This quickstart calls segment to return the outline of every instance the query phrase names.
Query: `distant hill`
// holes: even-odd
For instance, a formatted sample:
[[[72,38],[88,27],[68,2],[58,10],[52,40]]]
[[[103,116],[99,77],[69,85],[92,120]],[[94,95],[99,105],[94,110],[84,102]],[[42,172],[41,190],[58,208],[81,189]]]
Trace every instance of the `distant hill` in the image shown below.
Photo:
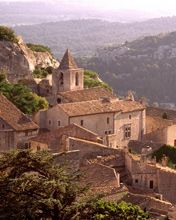
[[[136,92],[138,96],[145,96],[151,100],[149,101],[155,102],[176,103],[176,32],[171,32],[173,33],[162,34],[155,36],[148,36],[131,42],[127,42],[118,46],[103,48],[105,49],[99,49],[96,55],[89,59],[83,59],[79,61],[80,65],[84,66],[86,68],[92,69],[100,73],[101,78],[112,86],[115,90],[117,92],[123,95],[129,90],[132,90]]]
[[[66,48],[70,48],[74,54],[79,57],[84,56],[88,57],[94,55],[97,48],[101,48],[107,46],[117,45],[122,43],[126,41],[131,41],[144,36],[153,35],[161,33],[166,32],[176,31],[176,17],[166,17],[164,18],[152,19],[144,22],[126,23],[110,22],[106,21],[85,19],[83,20],[73,20],[56,22],[52,22],[35,25],[16,26],[15,29],[17,33],[23,36],[26,42],[30,42],[48,45],[52,50],[55,55],[59,58],[62,56]]]

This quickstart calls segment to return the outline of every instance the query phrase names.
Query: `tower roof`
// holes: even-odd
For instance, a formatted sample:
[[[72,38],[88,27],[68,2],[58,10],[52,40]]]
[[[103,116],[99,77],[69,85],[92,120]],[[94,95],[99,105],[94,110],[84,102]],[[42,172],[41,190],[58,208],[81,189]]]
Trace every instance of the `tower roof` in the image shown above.
[[[78,67],[76,63],[69,50],[67,49],[60,63],[59,69],[63,70],[70,69],[77,69]]]

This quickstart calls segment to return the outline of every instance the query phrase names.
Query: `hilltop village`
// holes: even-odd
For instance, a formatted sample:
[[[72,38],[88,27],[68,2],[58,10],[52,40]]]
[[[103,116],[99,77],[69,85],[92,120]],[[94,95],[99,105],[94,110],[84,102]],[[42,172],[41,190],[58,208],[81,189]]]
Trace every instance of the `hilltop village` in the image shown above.
[[[123,200],[137,204],[141,207],[146,209],[154,216],[162,217],[169,215],[171,220],[174,215],[176,200],[176,169],[168,167],[168,158],[164,154],[159,164],[156,158],[151,156],[153,152],[159,149],[164,145],[176,146],[176,112],[174,111],[147,106],[143,100],[135,100],[134,95],[130,92],[123,99],[107,88],[103,87],[98,87],[84,88],[84,69],[78,67],[70,51],[67,49],[60,63],[55,61],[51,77],[40,80],[33,80],[30,75],[28,81],[30,81],[29,86],[41,96],[45,97],[49,104],[47,109],[42,109],[32,115],[28,115],[23,113],[9,100],[1,92],[0,97],[0,151],[5,152],[15,148],[22,149],[30,149],[34,152],[41,151],[49,151],[54,155],[57,163],[62,163],[67,162],[69,167],[74,171],[77,170],[87,174],[80,180],[84,183],[89,183],[93,192],[102,192],[107,199],[114,200],[120,195],[124,195]],[[10,74],[9,81],[13,82],[23,76]],[[31,67],[26,59],[23,64]],[[9,44],[3,47],[9,47]]]

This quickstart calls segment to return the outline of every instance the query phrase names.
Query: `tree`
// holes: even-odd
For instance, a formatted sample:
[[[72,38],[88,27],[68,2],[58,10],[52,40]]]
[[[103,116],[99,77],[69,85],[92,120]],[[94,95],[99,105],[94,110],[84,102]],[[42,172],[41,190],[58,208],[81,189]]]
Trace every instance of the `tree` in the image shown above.
[[[112,202],[106,202],[97,198],[91,198],[84,194],[85,188],[79,186],[77,175],[67,173],[64,168],[54,163],[54,159],[52,155],[46,152],[41,152],[33,153],[27,150],[23,150],[21,151],[16,151],[5,153],[0,157],[0,218],[7,220],[12,219],[28,220],[37,219],[48,220],[46,219],[57,220],[89,220],[91,219],[98,220],[102,219],[107,220],[127,220],[139,219],[144,220],[148,219],[148,214],[144,212],[137,206],[133,206],[132,204]]]
[[[0,92],[4,95],[25,114],[31,114],[36,112],[40,110],[40,109],[44,109],[48,107],[48,103],[45,98],[41,97],[34,93],[28,88],[25,86],[21,84],[11,84],[7,82],[2,80],[1,82],[0,80]]]
[[[90,203],[86,203],[84,207],[81,212],[81,219],[88,220],[88,219],[101,220],[140,220],[145,220],[149,219],[149,217],[148,213],[143,211],[142,209],[137,206],[133,205],[129,203],[123,202],[119,203],[115,202],[100,200],[100,199],[96,201],[90,201]]]
[[[0,169],[1,173],[0,180],[0,216],[4,219],[42,219],[53,219],[51,220],[70,219],[74,216],[76,211],[75,204],[76,197],[83,191],[76,183],[76,177],[65,172],[63,168],[54,164],[54,160],[52,156],[46,152],[32,153],[29,151],[17,151],[15,152],[5,153],[0,159]]]

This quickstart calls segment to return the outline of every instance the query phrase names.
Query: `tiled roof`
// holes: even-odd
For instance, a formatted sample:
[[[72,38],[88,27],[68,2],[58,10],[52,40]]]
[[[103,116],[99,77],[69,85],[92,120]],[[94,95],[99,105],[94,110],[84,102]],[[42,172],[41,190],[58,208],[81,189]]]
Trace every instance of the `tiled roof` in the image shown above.
[[[92,88],[81,90],[74,91],[60,92],[58,95],[62,96],[65,99],[69,101],[67,102],[79,102],[84,101],[97,100],[103,97],[116,98],[116,97],[112,92],[107,89],[100,87],[95,87],[93,88]]]
[[[64,135],[68,136],[69,137],[75,137],[94,141],[98,141],[99,140],[99,136],[96,134],[87,129],[76,124],[70,124],[70,125],[63,127],[61,127],[55,130],[42,132],[43,133],[37,134],[39,135],[35,137],[30,140],[34,141],[47,144],[51,144],[53,140],[60,140],[60,138]]]
[[[15,130],[19,131],[28,130],[38,129],[38,125],[34,123],[31,119],[24,114],[12,103],[4,96],[1,93],[0,95],[0,118],[1,118]]]
[[[78,67],[76,63],[69,50],[67,49],[60,63],[59,68],[60,70],[73,69],[78,69]]]
[[[120,101],[116,99],[113,99],[109,101],[108,100],[102,101],[104,100],[96,100],[83,102],[67,103],[63,104],[59,104],[55,107],[60,108],[70,117],[78,116],[96,114],[102,113],[119,112],[123,112],[123,113],[127,112],[131,112],[145,109],[145,107],[141,104],[135,101],[128,101],[122,100],[124,101]]]

